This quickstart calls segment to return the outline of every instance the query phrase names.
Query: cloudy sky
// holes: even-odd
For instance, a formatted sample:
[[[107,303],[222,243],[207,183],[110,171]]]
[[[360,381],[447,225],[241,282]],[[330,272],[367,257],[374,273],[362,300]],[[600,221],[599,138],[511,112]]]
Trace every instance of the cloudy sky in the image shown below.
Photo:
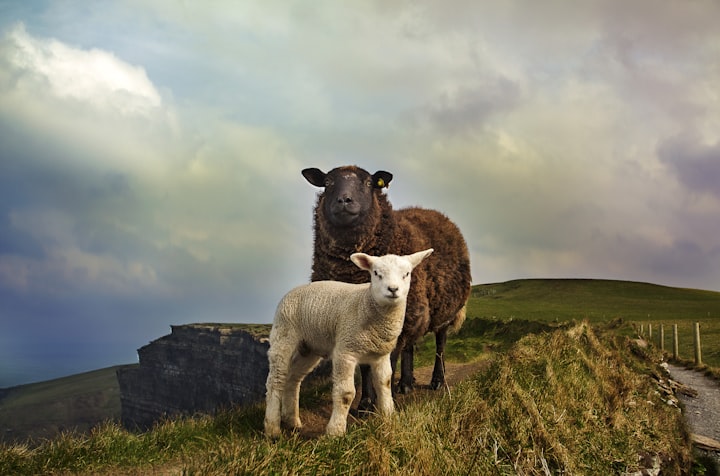
[[[317,191],[299,173],[305,167],[331,168],[348,163],[396,175],[388,192],[394,207],[417,205],[442,210],[460,226],[470,247],[475,284],[530,277],[579,277],[633,280],[720,291],[720,9],[717,0],[476,1],[286,1],[0,1],[0,387],[138,360],[135,349],[169,332],[171,324],[214,321],[270,322],[276,302],[288,289],[309,279],[312,242],[311,215]]]

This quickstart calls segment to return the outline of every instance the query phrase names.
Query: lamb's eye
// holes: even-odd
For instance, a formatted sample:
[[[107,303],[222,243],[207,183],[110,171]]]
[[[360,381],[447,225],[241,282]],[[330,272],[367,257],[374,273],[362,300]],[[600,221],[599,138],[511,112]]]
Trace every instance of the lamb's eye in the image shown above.
[[[367,180],[365,183],[365,185],[367,188],[371,188],[372,186],[372,182],[371,180]]]
[[[373,271],[374,275],[379,279],[382,279],[382,275],[380,275],[377,271]]]
[[[330,178],[326,178],[324,184],[325,188],[326,188],[332,185],[333,182],[332,181]]]
[[[410,276],[410,272],[407,272],[404,276],[403,278],[406,279]]]

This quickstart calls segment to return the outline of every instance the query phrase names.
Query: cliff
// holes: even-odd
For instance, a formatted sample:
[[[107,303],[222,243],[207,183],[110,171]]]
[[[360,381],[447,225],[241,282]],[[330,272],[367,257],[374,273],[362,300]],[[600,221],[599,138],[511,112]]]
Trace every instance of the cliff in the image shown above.
[[[121,418],[123,425],[129,428],[148,428],[161,417],[180,414],[211,413],[220,408],[259,402],[264,398],[266,377],[268,372],[267,354],[270,325],[193,324],[171,327],[172,333],[154,341],[138,350],[139,365],[119,369],[117,373],[121,396]]]

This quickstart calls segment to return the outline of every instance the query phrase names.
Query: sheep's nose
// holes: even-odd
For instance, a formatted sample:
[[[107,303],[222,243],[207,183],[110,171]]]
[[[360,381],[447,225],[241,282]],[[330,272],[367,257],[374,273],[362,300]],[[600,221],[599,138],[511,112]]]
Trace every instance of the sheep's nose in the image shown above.
[[[387,287],[388,291],[392,293],[394,295],[398,292],[399,288],[400,287]]]
[[[338,203],[343,204],[349,204],[353,202],[353,201],[352,197],[346,195],[342,195],[344,196],[338,198],[337,201]]]

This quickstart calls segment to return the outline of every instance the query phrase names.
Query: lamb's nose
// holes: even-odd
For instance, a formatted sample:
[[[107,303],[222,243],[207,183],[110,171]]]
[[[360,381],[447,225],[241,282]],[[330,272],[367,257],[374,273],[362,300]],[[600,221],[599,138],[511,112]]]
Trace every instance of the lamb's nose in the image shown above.
[[[342,196],[337,199],[337,202],[341,204],[349,204],[353,202],[353,201],[352,197],[346,196]]]
[[[388,291],[392,293],[394,295],[398,293],[399,287],[387,287]]]

